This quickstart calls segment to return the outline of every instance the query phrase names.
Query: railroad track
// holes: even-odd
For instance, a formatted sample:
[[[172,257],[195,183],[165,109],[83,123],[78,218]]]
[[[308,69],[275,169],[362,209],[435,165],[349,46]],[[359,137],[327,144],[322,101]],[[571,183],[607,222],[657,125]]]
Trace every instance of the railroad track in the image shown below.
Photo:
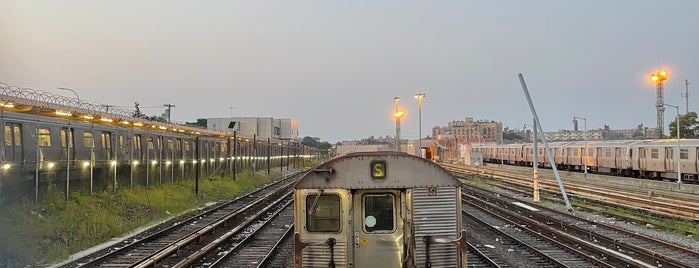
[[[616,190],[607,188],[590,186],[567,181],[565,186],[566,192],[593,199],[634,208],[641,208],[653,211],[658,214],[696,221],[699,220],[699,199],[689,200],[680,200],[662,197],[650,196],[647,194],[633,193],[623,190]],[[463,166],[449,165],[443,165],[447,170],[458,173],[465,173],[485,175],[496,177],[504,180],[523,185],[531,185],[532,181],[531,177],[523,175],[516,175],[508,172],[489,170],[485,173],[480,169]],[[556,181],[548,180],[540,180],[539,185],[541,190],[548,190],[554,192],[559,192],[559,187]]]
[[[280,197],[289,195],[291,187],[300,173],[296,173],[248,194],[212,207],[203,212],[166,227],[159,226],[153,229],[109,249],[109,252],[97,257],[88,257],[69,263],[63,267],[154,267],[164,262],[175,262],[179,256],[188,256],[187,253],[197,251],[196,247],[188,247],[194,243],[203,243],[220,233],[225,233],[230,228],[234,228],[259,211],[272,201],[283,199]]]
[[[503,266],[496,263],[496,261],[489,257],[485,252],[480,249],[486,248],[483,246],[476,246],[469,242],[467,244],[468,250],[467,257],[468,267],[475,268],[504,268],[509,266]]]
[[[490,241],[490,244],[483,244],[485,254],[504,267],[614,267],[589,256],[581,251],[562,242],[539,233],[524,226],[519,225],[508,217],[499,215],[499,211],[481,201],[477,201],[464,196],[463,213],[467,218],[468,228],[472,230],[470,238],[474,238],[478,241]]]
[[[498,215],[511,221],[510,224],[524,230],[532,230],[540,234],[545,234],[549,237],[554,237],[558,240],[582,250],[583,254],[587,254],[614,266],[624,266],[683,267],[694,267],[699,261],[699,253],[695,251],[660,240],[642,235],[609,225],[578,218],[564,213],[533,204],[515,205],[519,200],[509,197],[501,196],[495,192],[469,187],[465,192],[469,198],[469,202],[490,211],[496,211]]]
[[[202,258],[207,262],[202,261],[201,266],[212,267],[262,267],[270,264],[275,251],[280,247],[282,242],[285,237],[290,237],[293,229],[293,199],[290,195],[280,200],[279,204],[258,214],[265,216],[249,221],[249,223],[236,228],[238,230],[230,232],[236,235],[227,241],[220,239],[222,243],[212,243],[201,248],[212,248],[216,249]],[[194,257],[191,257],[192,261],[183,265],[176,265],[171,267],[185,267],[195,262]]]

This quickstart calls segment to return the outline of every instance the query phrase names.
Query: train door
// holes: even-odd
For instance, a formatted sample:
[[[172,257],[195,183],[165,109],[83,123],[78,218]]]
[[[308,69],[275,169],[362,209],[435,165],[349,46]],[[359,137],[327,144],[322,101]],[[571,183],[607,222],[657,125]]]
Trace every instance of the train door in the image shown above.
[[[142,143],[142,136],[139,134],[134,134],[133,138],[132,153],[132,158],[137,160],[141,160],[143,158]]]
[[[112,145],[111,132],[102,132],[101,135],[101,140],[102,156],[104,160],[112,160]]]
[[[642,147],[640,147],[638,151],[639,153],[639,169],[640,171],[644,171],[647,170],[646,156],[647,154],[646,148]]]
[[[5,157],[4,161],[13,162],[19,162],[23,161],[22,138],[22,131],[21,124],[15,123],[6,123],[4,129],[5,151]]]
[[[75,145],[74,133],[74,129],[72,128],[62,128],[60,132],[60,137],[63,154],[67,160],[71,161],[75,160],[75,148],[74,143]]]
[[[354,267],[401,267],[407,255],[404,239],[404,229],[402,217],[404,209],[402,205],[401,190],[357,190],[353,196],[353,223]]]

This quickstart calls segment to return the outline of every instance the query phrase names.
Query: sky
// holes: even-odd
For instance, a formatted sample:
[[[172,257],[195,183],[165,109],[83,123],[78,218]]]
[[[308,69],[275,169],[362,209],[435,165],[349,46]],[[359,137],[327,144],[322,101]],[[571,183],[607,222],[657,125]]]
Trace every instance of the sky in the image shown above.
[[[209,117],[252,116],[298,119],[300,136],[313,136],[329,142],[395,135],[394,97],[400,97],[399,106],[407,113],[402,122],[401,138],[416,139],[431,134],[431,128],[469,117],[479,120],[502,121],[505,127],[520,129],[533,118],[516,74],[523,73],[544,131],[572,129],[572,116],[586,117],[588,130],[608,125],[613,129],[635,128],[639,124],[656,127],[655,86],[649,82],[650,74],[665,67],[671,74],[665,85],[665,102],[685,108],[685,79],[689,80],[689,111],[696,111],[699,104],[699,0],[651,1],[647,0],[533,1],[253,1],[40,1],[0,0],[0,81],[9,85],[43,90],[70,97],[74,95],[57,87],[73,88],[82,100],[130,108],[138,101],[146,114],[153,115],[164,112],[163,104],[173,104],[172,121],[183,122]],[[665,109],[665,128],[674,119],[675,108]],[[425,93],[420,119],[415,93]]]

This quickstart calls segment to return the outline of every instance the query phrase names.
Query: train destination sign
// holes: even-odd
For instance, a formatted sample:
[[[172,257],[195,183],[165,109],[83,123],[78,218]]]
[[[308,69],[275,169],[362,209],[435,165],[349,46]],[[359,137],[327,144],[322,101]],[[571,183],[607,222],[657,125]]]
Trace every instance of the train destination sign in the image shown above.
[[[370,169],[371,177],[374,178],[385,178],[387,173],[387,165],[385,161],[372,161],[370,164]]]

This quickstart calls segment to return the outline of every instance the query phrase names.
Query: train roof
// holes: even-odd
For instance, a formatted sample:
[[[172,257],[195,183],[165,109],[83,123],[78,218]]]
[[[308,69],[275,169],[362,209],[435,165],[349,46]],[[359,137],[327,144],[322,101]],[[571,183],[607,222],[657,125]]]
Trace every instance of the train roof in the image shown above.
[[[457,178],[440,166],[423,158],[405,153],[388,151],[380,152],[360,152],[347,154],[322,163],[304,175],[295,185],[294,189],[355,189],[406,188],[460,186],[461,182]]]

